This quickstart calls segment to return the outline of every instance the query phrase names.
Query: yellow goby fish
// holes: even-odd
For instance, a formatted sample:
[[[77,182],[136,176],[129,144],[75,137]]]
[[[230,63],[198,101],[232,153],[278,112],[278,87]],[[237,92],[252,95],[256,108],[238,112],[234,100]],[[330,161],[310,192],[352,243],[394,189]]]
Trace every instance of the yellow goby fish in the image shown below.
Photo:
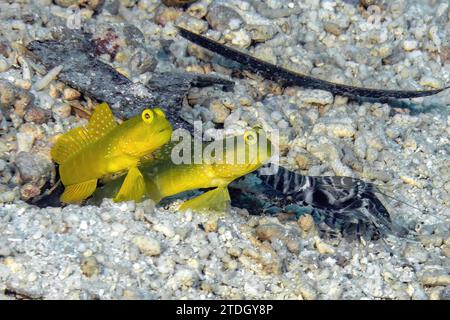
[[[115,197],[116,201],[136,197],[140,198],[145,190],[144,179],[137,167],[142,158],[168,142],[171,136],[172,129],[163,112],[159,109],[145,109],[140,115],[133,117],[119,125],[116,123],[109,107],[105,102],[96,107],[86,127],[77,127],[62,135],[56,142],[51,151],[51,156],[59,165],[60,178],[66,189],[60,198],[62,202],[71,203],[79,202],[90,196],[95,190],[97,186],[97,180],[103,176],[124,170],[128,172],[119,191]]]
[[[227,188],[230,183],[236,179],[259,168],[263,164],[268,161],[272,154],[273,147],[270,141],[262,131],[250,130],[241,136],[230,137],[210,143],[206,146],[214,154],[212,158],[203,158],[201,162],[196,164],[192,154],[190,163],[175,164],[171,158],[175,145],[174,143],[169,143],[153,153],[153,159],[143,164],[139,167],[144,177],[145,185],[145,193],[144,198],[152,198],[156,203],[166,197],[190,190],[209,188],[215,188],[183,203],[178,210],[183,211],[190,209],[197,211],[209,210],[216,211],[224,211],[230,202],[230,196]],[[94,196],[97,199],[110,196],[115,193],[122,180],[121,178],[104,185]],[[134,195],[122,200],[130,200],[138,198]],[[215,156],[222,150],[221,156]]]

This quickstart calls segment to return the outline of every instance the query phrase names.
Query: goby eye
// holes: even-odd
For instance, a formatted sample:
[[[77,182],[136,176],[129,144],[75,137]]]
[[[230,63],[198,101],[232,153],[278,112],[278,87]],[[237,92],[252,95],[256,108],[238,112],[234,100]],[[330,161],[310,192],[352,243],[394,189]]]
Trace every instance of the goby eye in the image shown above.
[[[248,144],[255,144],[257,141],[257,134],[253,130],[249,130],[244,133],[244,141]]]
[[[152,110],[148,109],[145,109],[142,113],[142,120],[147,123],[151,123],[152,122],[154,118],[154,114]]]

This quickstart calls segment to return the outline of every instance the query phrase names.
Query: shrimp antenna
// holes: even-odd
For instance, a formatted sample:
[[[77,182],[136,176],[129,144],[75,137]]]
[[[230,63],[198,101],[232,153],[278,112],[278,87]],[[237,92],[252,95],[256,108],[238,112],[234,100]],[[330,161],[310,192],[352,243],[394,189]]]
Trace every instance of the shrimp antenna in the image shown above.
[[[376,188],[375,192],[380,194],[388,198],[390,198],[398,202],[406,205],[407,206],[417,210],[425,214],[431,215],[433,217],[441,221],[444,221],[444,218],[436,214],[433,214],[428,208],[422,209],[421,209],[402,200],[384,193],[378,188]]]
[[[422,209],[411,204],[407,202],[390,195],[387,194],[383,192],[377,187],[375,192],[380,194],[386,197],[394,200],[398,202],[406,205],[407,206],[417,210],[421,212],[429,213],[427,212],[430,210],[426,209],[428,208]]]
[[[389,195],[381,191],[380,188],[383,188],[384,186],[372,184],[375,188],[374,192],[377,193],[378,193],[388,198],[394,199],[393,200],[406,205],[407,206],[417,210],[425,214],[426,214],[430,215],[439,220],[442,221],[446,220],[442,217],[438,215],[429,209],[427,208],[421,209],[402,200],[395,197]]]

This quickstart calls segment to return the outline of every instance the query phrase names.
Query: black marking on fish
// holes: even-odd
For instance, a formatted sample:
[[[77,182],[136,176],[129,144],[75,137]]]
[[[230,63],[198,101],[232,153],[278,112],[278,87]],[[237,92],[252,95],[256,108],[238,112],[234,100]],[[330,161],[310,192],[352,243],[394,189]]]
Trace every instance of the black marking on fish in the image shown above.
[[[388,90],[382,89],[364,88],[334,83],[294,72],[279,66],[274,65],[249,55],[236,49],[221,44],[213,40],[180,27],[178,27],[181,36],[190,41],[198,45],[224,57],[240,63],[244,69],[260,74],[271,80],[279,82],[287,86],[292,85],[308,88],[326,90],[336,95],[382,99],[394,98],[399,99],[420,97],[433,95],[450,88],[450,86],[439,89],[414,91],[415,90]]]

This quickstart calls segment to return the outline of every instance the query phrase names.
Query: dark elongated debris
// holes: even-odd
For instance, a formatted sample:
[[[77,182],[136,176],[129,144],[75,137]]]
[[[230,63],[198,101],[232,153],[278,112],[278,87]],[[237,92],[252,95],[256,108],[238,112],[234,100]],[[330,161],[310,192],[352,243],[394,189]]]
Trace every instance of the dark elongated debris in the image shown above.
[[[334,83],[297,73],[269,63],[227,46],[225,46],[215,41],[180,27],[178,27],[181,36],[198,45],[231,60],[235,61],[241,64],[244,69],[260,74],[270,80],[276,81],[286,85],[292,85],[315,89],[325,90],[337,95],[356,97],[362,97],[379,99],[392,98],[402,99],[403,98],[413,98],[433,95],[449,88],[449,87],[433,90],[414,91],[404,90],[391,90],[364,88]]]
[[[120,118],[129,118],[139,113],[146,108],[158,106],[164,110],[168,119],[175,128],[185,128],[192,132],[192,126],[180,118],[179,114],[182,104],[182,100],[191,86],[203,86],[217,84],[231,86],[233,82],[216,76],[185,73],[154,74],[149,84],[134,83],[111,67],[97,58],[95,54],[96,47],[88,35],[65,30],[60,40],[54,40],[32,41],[27,47],[32,57],[49,69],[59,65],[63,65],[63,69],[58,76],[59,80],[76,89],[84,94],[97,100],[107,102],[111,107],[114,114]]]

